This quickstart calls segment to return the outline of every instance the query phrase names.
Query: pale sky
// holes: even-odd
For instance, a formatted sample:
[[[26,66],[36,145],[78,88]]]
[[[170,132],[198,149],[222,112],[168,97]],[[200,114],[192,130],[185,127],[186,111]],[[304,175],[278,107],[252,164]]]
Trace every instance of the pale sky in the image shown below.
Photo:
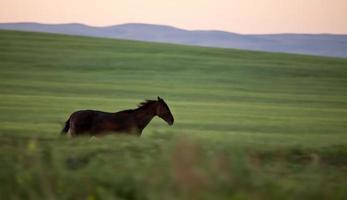
[[[57,23],[82,23],[94,26],[102,26],[133,22],[172,25],[180,28],[189,29],[215,29],[241,33],[332,33],[347,34],[347,0],[0,0],[0,22],[26,22]]]

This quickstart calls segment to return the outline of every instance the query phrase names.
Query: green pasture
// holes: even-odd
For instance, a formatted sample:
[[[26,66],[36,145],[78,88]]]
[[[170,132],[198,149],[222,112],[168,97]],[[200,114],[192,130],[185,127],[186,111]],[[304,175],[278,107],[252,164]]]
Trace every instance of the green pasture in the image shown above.
[[[232,199],[347,199],[347,59],[246,51],[95,38],[11,31],[0,31],[0,199]],[[103,138],[88,138],[72,139],[59,136],[62,125],[72,112],[81,109],[92,109],[113,112],[125,109],[136,108],[137,104],[146,99],[155,99],[159,96],[166,100],[175,118],[175,124],[171,127],[158,118],[154,119],[140,137],[110,136]]]

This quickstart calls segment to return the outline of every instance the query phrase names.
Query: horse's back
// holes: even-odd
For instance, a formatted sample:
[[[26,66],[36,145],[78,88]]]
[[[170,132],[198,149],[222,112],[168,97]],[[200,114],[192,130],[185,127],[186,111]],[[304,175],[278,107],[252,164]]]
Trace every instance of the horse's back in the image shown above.
[[[84,119],[92,118],[94,115],[95,117],[96,111],[92,110],[78,110],[80,111],[76,111],[71,114],[70,118],[73,122],[74,121],[78,120],[79,121],[83,119],[86,120]]]

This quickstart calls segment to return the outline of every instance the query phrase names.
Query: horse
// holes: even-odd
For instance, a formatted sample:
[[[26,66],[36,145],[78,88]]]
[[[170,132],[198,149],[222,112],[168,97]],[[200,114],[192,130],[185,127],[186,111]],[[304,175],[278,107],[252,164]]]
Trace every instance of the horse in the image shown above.
[[[168,125],[172,126],[174,122],[174,118],[168,106],[164,100],[158,96],[156,100],[147,100],[139,104],[138,108],[134,109],[125,110],[113,113],[93,110],[83,110],[77,111],[72,113],[69,118],[65,123],[65,125],[61,132],[61,135],[66,135],[70,130],[70,134],[72,137],[85,135],[90,136],[101,136],[110,133],[120,133],[141,136],[143,129],[149,124],[153,117],[157,116],[166,121]]]

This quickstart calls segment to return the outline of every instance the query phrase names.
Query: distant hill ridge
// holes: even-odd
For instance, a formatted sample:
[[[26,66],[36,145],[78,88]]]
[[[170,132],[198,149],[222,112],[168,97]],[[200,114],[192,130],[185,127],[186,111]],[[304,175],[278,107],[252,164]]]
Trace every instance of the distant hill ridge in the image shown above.
[[[131,23],[111,26],[95,27],[77,23],[61,24],[46,24],[25,22],[23,23],[0,23],[0,29],[27,31],[55,33],[99,37],[123,39],[181,44],[201,46],[214,47],[231,48],[263,51],[292,53],[338,57],[347,57],[347,35],[323,34],[240,34],[229,32],[213,30],[186,30],[170,26],[136,23]]]

